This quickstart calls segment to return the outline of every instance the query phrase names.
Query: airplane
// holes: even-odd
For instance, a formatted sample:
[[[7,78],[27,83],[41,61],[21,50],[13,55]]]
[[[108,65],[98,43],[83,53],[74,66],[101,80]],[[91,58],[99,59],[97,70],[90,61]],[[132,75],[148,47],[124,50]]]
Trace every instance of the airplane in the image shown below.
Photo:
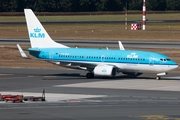
[[[158,53],[153,52],[141,51],[129,50],[125,50],[120,40],[119,45],[120,50],[99,49],[72,48],[56,42],[52,40],[31,9],[24,9],[27,25],[31,46],[32,47],[24,50],[29,51],[29,54],[37,58],[29,58],[24,52],[18,43],[17,46],[22,57],[26,59],[42,60],[47,61],[60,66],[88,71],[86,75],[87,78],[94,78],[95,74],[96,76],[111,77],[116,77],[117,73],[121,73],[131,75],[139,75],[144,73],[148,73],[157,74],[156,79],[161,79],[161,76],[166,75],[170,71],[178,68],[179,65],[166,56]]]

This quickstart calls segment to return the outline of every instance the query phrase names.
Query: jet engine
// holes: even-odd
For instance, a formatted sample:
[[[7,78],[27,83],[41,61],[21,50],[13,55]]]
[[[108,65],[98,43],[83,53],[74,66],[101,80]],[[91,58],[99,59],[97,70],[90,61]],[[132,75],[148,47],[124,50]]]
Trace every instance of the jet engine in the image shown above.
[[[95,75],[103,76],[110,77],[115,77],[116,76],[117,68],[115,66],[107,65],[99,65],[95,67],[94,72]]]

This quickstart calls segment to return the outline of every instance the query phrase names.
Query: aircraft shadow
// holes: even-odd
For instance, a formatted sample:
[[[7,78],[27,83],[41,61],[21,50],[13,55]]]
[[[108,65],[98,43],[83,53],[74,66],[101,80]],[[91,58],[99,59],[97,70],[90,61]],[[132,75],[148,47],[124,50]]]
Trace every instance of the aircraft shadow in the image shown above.
[[[65,80],[69,80],[67,79],[72,80],[72,79],[75,80],[83,80],[81,79],[88,80],[93,80],[91,81],[96,80],[118,80],[133,79],[131,80],[135,79],[139,79],[152,80],[156,80],[156,77],[149,77],[137,75],[122,75],[114,77],[106,77],[96,76],[92,79],[87,79],[85,75],[82,75],[78,73],[63,73],[61,74],[54,74],[46,75],[46,78],[43,78],[43,80],[63,80],[61,79]],[[173,80],[171,81],[176,80],[180,80],[180,79],[179,79],[163,78],[162,76],[162,80],[168,80],[170,81]],[[60,79],[59,77],[64,77]],[[42,76],[44,76],[43,74]]]

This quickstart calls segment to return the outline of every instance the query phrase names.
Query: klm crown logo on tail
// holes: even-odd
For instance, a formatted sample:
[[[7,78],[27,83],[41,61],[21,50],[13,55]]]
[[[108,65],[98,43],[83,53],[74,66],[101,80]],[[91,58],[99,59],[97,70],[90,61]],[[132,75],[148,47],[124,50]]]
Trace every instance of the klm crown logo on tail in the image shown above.
[[[30,33],[30,38],[45,38],[45,33],[40,33],[41,31],[41,29],[38,29],[38,27],[35,29],[34,30],[35,33]]]

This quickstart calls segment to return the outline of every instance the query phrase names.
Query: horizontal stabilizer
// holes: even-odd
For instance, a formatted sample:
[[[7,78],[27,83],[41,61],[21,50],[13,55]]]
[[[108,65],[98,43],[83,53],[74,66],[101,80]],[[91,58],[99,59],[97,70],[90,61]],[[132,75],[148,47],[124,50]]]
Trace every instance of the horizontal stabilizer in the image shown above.
[[[23,58],[29,58],[27,56],[19,45],[20,44],[17,44],[18,50],[19,48],[20,53]]]
[[[40,52],[42,51],[35,50],[23,49],[21,49],[25,51],[36,52]],[[0,46],[4,48],[14,49],[18,50],[18,48],[10,47]]]

